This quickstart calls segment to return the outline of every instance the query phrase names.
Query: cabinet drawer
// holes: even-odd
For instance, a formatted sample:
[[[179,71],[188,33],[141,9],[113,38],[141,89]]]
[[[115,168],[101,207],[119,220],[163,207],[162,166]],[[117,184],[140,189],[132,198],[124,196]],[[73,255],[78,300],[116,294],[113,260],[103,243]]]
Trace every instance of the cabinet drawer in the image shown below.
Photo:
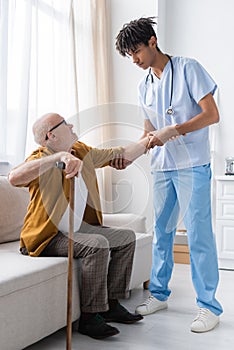
[[[234,178],[233,181],[224,181],[226,180],[217,181],[217,199],[230,199],[234,200]]]
[[[216,218],[219,219],[227,219],[234,220],[234,201],[222,200],[217,200],[216,214]]]

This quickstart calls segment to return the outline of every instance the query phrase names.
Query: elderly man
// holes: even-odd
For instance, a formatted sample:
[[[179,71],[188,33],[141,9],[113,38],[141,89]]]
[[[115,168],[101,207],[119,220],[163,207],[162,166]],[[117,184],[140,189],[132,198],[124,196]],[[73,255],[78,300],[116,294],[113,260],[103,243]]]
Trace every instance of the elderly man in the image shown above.
[[[82,216],[82,222],[78,232],[74,232],[74,258],[80,258],[82,262],[81,307],[81,315],[79,325],[79,332],[96,339],[101,339],[118,334],[120,330],[107,324],[107,322],[118,322],[128,324],[134,323],[142,319],[142,315],[129,313],[118,301],[119,298],[125,298],[129,295],[128,291],[135,247],[135,233],[128,229],[111,228],[102,226],[102,216],[95,169],[107,165],[111,165],[117,168],[124,168],[123,157],[130,162],[145,152],[145,148],[148,140],[142,140],[134,145],[130,145],[124,148],[119,147],[106,149],[99,149],[90,147],[79,141],[77,135],[72,131],[73,125],[66,122],[63,117],[55,113],[49,113],[38,119],[33,126],[35,141],[41,146],[29,156],[24,163],[13,169],[9,174],[9,182],[15,186],[25,186],[29,188],[30,196],[30,201],[21,234],[20,245],[20,253],[32,256],[68,256],[68,240],[67,235],[60,231],[59,226],[62,218],[68,206],[69,198],[69,179],[81,174],[87,190],[86,202]],[[56,162],[65,162],[65,170],[56,168]]]

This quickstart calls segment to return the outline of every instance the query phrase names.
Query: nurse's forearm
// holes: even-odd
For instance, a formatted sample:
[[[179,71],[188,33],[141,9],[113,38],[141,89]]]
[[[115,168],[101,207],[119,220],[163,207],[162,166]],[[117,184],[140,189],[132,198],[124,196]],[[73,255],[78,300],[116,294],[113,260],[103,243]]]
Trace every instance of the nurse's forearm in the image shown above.
[[[180,135],[184,135],[191,132],[204,128],[217,122],[219,121],[217,120],[216,119],[215,122],[213,118],[209,118],[209,117],[204,114],[206,113],[202,113],[198,115],[186,122],[185,123],[176,125],[175,127],[177,131]]]
[[[192,118],[184,123],[179,125],[176,125],[176,129],[179,134],[181,135],[198,130],[213,124],[219,122],[219,113],[216,105],[212,95],[208,93],[208,95],[203,98],[203,99],[199,101],[199,105],[201,108],[202,112]]]

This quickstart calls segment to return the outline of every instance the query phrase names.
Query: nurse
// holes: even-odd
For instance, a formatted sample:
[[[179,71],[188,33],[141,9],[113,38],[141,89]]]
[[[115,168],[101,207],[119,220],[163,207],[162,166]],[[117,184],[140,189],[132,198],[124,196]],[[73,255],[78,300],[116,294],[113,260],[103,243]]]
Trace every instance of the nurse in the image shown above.
[[[164,53],[159,49],[154,28],[155,22],[153,17],[137,19],[124,25],[116,39],[116,47],[121,55],[131,57],[133,63],[147,72],[139,84],[139,100],[144,112],[144,136],[148,135],[149,141],[148,148],[152,148],[152,158],[151,165],[153,180],[155,225],[154,232],[152,269],[149,288],[151,294],[148,299],[136,308],[136,312],[145,315],[151,314],[168,307],[167,301],[171,292],[169,284],[173,268],[173,244],[179,213],[182,217],[187,230],[193,284],[196,292],[196,301],[198,308],[198,313],[191,325],[191,332],[206,332],[211,330],[219,323],[219,317],[223,310],[215,295],[219,279],[216,246],[212,228],[210,189],[211,189],[210,151],[209,140],[209,125],[219,122],[219,114],[213,96],[217,87],[215,82],[203,67],[196,60],[182,57],[172,57]]]

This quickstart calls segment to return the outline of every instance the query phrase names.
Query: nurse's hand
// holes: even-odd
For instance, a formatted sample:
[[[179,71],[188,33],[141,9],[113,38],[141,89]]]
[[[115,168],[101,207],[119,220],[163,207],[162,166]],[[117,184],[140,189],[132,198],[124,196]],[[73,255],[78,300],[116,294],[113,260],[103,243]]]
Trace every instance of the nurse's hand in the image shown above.
[[[167,141],[172,140],[180,136],[180,135],[176,129],[176,125],[169,125],[171,126],[167,126],[159,130],[156,130],[148,133],[148,135],[149,141],[147,147],[148,149],[152,148],[156,146],[163,146]]]

